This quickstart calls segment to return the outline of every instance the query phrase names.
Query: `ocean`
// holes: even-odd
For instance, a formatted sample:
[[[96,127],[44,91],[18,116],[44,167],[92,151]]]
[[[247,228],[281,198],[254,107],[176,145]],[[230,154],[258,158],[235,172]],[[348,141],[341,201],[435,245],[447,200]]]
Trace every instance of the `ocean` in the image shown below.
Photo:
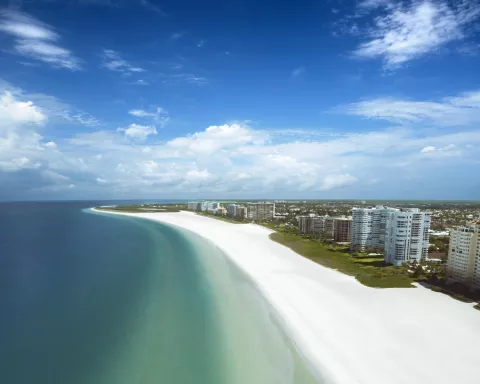
[[[245,274],[236,268],[220,250],[199,236],[167,225],[142,219],[93,212],[88,208],[100,204],[91,202],[0,203],[0,384],[148,384],[152,383],[179,384],[261,384],[316,383],[321,381],[315,377],[284,332],[271,308]]]

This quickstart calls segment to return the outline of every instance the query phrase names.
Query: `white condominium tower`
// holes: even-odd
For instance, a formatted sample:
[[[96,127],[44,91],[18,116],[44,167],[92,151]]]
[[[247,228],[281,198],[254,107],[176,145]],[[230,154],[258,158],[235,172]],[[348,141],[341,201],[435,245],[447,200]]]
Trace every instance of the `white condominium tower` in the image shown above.
[[[450,231],[450,242],[447,266],[447,279],[450,281],[459,282],[467,285],[474,289],[480,289],[480,221],[469,223],[465,226],[458,227]]]
[[[353,208],[352,211],[351,238],[351,249],[364,251],[366,249],[384,249],[385,241],[386,221],[389,213],[398,211],[398,209],[385,207],[381,205],[379,205],[374,208]]]
[[[430,227],[431,213],[427,212],[422,212],[417,208],[412,208],[390,212],[387,215],[386,225],[384,257],[386,263],[397,265],[401,265],[406,262],[416,261],[419,262],[427,257],[429,242],[429,236],[428,231]]]

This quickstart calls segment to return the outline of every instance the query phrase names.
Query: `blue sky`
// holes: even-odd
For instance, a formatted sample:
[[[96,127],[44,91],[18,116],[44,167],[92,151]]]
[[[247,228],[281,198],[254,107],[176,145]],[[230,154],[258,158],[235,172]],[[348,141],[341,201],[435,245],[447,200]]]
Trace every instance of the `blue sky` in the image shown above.
[[[155,198],[249,198],[478,199],[480,187],[480,78],[477,71],[480,66],[480,1],[393,1],[389,0],[273,2],[239,1],[70,0],[0,1],[0,200],[45,199]]]

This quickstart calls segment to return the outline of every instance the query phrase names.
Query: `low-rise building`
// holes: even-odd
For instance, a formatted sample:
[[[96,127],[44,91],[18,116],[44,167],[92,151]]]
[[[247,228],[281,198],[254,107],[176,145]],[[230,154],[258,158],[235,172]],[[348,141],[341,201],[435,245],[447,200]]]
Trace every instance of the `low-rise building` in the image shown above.
[[[468,286],[474,289],[480,289],[480,221],[465,224],[467,225],[455,228],[450,231],[450,242],[448,256],[446,277],[449,282],[459,282]]]

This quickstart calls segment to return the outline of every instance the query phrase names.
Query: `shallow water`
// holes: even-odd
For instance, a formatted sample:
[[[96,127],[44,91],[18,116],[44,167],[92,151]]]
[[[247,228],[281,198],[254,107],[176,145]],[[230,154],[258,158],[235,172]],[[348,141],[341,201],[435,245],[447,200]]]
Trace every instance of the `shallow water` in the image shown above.
[[[198,384],[253,383],[312,383],[316,381],[279,326],[271,309],[248,278],[228,261],[216,247],[194,234],[151,221],[110,215],[88,213],[80,203],[58,204],[0,204],[0,383],[56,384],[75,383],[129,384],[136,383]]]

